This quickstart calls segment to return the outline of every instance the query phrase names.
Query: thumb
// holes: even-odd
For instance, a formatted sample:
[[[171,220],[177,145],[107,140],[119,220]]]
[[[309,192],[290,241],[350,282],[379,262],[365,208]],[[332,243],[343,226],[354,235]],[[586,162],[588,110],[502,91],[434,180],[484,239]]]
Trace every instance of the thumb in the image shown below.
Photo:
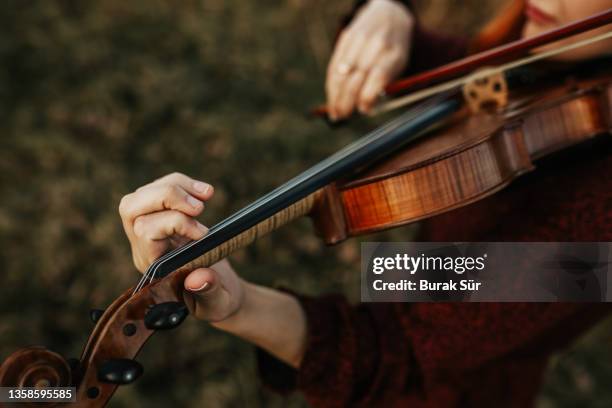
[[[213,322],[220,321],[235,313],[237,309],[241,306],[243,297],[243,290],[241,281],[235,274],[226,261],[215,264],[214,268],[201,268],[193,271],[184,279],[184,300],[191,313],[197,318]]]
[[[201,268],[193,271],[185,278],[184,282],[184,286],[186,290],[190,292],[198,295],[210,292],[215,284],[216,280],[216,274],[214,270],[207,268]]]

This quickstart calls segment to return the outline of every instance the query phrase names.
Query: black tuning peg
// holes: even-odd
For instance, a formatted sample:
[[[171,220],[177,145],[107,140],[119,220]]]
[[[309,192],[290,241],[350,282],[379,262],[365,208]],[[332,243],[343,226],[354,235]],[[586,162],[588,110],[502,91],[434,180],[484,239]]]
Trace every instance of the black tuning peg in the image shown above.
[[[98,380],[102,382],[120,385],[125,385],[131,383],[141,376],[143,372],[143,368],[141,364],[134,360],[126,359],[112,359],[104,362],[98,369]]]
[[[104,310],[100,309],[91,309],[90,312],[90,318],[93,323],[97,323],[97,322],[103,314],[104,312]]]
[[[145,326],[151,330],[162,330],[173,329],[182,323],[189,313],[188,309],[183,303],[177,302],[167,302],[154,305],[146,312],[144,319]]]

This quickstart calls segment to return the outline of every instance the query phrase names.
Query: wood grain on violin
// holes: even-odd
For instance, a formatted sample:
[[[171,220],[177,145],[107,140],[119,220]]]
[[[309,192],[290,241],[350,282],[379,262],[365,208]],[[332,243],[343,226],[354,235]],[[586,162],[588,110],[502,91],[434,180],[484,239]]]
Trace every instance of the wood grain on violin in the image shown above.
[[[184,279],[194,268],[208,266],[295,219],[310,214],[319,233],[327,243],[334,243],[351,236],[380,230],[416,221],[469,204],[502,189],[517,177],[534,169],[534,161],[557,151],[600,135],[609,137],[612,126],[612,82],[608,71],[585,79],[563,78],[553,85],[522,90],[511,91],[507,105],[491,112],[470,113],[462,106],[457,92],[447,92],[409,109],[404,114],[326,159],[212,227],[206,236],[167,253],[150,265],[138,286],[123,293],[104,312],[90,335],[79,362],[67,372],[67,364],[57,354],[41,349],[28,349],[16,352],[4,362],[0,369],[0,386],[57,384],[77,386],[77,407],[104,407],[118,386],[135,380],[142,372],[142,367],[133,360],[154,331],[176,327],[195,306],[183,298]],[[504,48],[488,55],[514,54],[515,48]],[[608,11],[606,19],[590,19],[600,25],[609,23],[612,13]],[[474,64],[474,59],[469,59],[460,66]],[[551,41],[557,38],[550,32],[546,37]]]
[[[533,161],[561,149],[610,131],[611,125],[609,108],[612,104],[612,84],[608,78],[597,84],[587,81],[582,87],[575,83],[570,86],[563,86],[528,102],[515,101],[523,106],[510,105],[507,111],[492,115],[487,114],[471,115],[464,111],[438,133],[436,138],[424,138],[361,175],[357,178],[337,185],[343,205],[346,230],[327,237],[327,242],[335,242],[338,236],[351,236],[413,222],[465,205],[494,193],[518,176],[533,169]]]
[[[405,106],[398,101],[405,98],[409,99],[420,91],[434,90],[436,85],[450,84],[462,75],[484,67],[500,65],[516,59],[545,44],[582,33],[608,24],[612,21],[612,8],[583,20],[576,21],[533,37],[517,40],[504,45],[501,39],[509,40],[524,19],[524,14],[520,12],[523,8],[523,2],[517,2],[508,8],[509,14],[500,17],[494,25],[485,27],[482,37],[477,37],[471,46],[471,50],[479,52],[467,57],[405,78],[401,78],[385,86],[384,96],[392,96],[407,92],[414,93],[403,98],[397,98],[390,103],[383,101],[374,109],[373,114]],[[318,106],[311,110],[312,116],[327,117],[327,106]],[[496,45],[495,49],[482,49],[488,45]]]

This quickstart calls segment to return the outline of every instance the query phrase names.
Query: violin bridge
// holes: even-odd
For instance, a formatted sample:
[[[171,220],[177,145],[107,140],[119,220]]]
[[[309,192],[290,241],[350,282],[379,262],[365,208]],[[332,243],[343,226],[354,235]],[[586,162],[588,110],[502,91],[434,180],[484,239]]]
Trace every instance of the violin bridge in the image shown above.
[[[477,113],[483,110],[500,110],[506,106],[508,102],[508,86],[506,80],[502,71],[492,68],[484,68],[474,72],[467,80],[463,87],[463,94],[468,107],[472,113]]]

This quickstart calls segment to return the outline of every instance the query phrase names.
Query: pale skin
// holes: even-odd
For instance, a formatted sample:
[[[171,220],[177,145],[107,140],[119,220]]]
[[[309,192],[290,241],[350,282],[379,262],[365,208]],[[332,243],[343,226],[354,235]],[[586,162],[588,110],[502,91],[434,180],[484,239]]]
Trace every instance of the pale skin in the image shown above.
[[[341,32],[327,69],[326,85],[327,105],[330,118],[336,120],[349,117],[356,108],[362,113],[368,113],[371,109],[386,85],[398,76],[407,67],[411,46],[411,39],[415,21],[411,12],[402,4],[393,0],[371,0],[362,7],[349,25]]]
[[[527,20],[521,35],[526,38],[574,21],[583,19],[612,7],[612,0],[529,0],[527,10]],[[596,55],[612,54],[612,39],[608,39],[561,54],[554,59],[564,61],[573,61],[590,58]],[[567,44],[599,34],[603,34],[610,29],[607,25],[598,29],[548,45],[545,49]]]
[[[306,336],[306,322],[302,308],[294,297],[282,292],[247,282],[238,276],[226,259],[210,267],[193,270],[184,281],[184,300],[196,318],[210,322],[213,326],[243,338],[261,347],[292,366],[298,367],[303,354]],[[214,196],[213,186],[179,173],[172,173],[140,188],[122,198],[119,209],[124,229],[131,245],[134,264],[141,273],[156,259],[168,251],[191,240],[196,240],[206,235],[207,229],[194,218],[201,214],[205,207],[204,203]]]
[[[307,323],[303,309],[296,298],[286,293],[247,282],[236,273],[226,259],[208,268],[200,268],[191,272],[184,281],[184,300],[196,318],[210,322],[215,327],[238,336],[266,350],[279,359],[296,368],[302,363],[307,337]],[[203,212],[207,201],[213,199],[215,189],[209,184],[178,173],[173,173],[152,182],[123,197],[119,207],[119,211],[125,231],[131,246],[134,264],[141,273],[155,260],[168,251],[189,241],[203,237],[209,230],[195,219]],[[530,20],[525,27],[524,35],[528,36],[566,22],[572,16],[586,16],[610,7],[610,0],[538,0],[538,7],[551,7],[545,11],[551,14],[552,20],[546,23]],[[608,42],[607,46],[599,44],[573,57],[577,59],[599,55],[612,49]],[[365,36],[344,36],[347,50],[355,46],[348,41],[364,41]],[[381,24],[379,10],[370,14],[377,24]],[[370,12],[363,11],[358,18],[365,18]],[[371,23],[363,21],[364,28]],[[359,102],[354,100],[352,106],[357,106]],[[559,6],[554,10],[550,4]],[[348,114],[349,108],[341,112]]]
[[[347,119],[355,110],[365,114],[369,113],[386,86],[408,68],[410,63],[409,59],[415,20],[411,12],[402,4],[393,0],[370,0],[359,12],[353,20],[341,33],[328,65],[326,80],[327,107],[331,120]],[[531,7],[527,14],[527,20],[523,32],[523,37],[530,37],[564,24],[587,17],[612,6],[612,0],[528,0]],[[574,50],[558,56],[557,60],[577,60],[612,51],[612,40],[606,40],[581,49]],[[596,32],[602,33],[609,28],[603,27]],[[595,32],[585,33],[582,37],[594,35]],[[577,40],[574,38],[563,41],[566,43]],[[553,48],[559,44],[551,44]]]

